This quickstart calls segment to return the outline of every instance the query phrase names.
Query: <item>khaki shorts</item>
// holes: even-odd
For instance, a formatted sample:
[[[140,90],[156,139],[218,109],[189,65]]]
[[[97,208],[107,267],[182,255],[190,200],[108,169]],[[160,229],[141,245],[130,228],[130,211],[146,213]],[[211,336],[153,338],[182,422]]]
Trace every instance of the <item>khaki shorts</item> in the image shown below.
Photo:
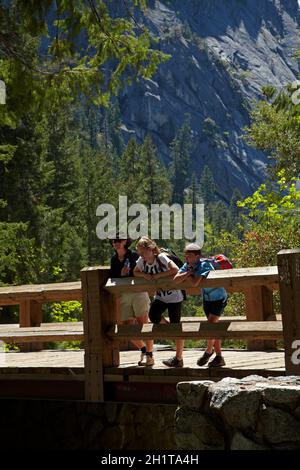
[[[146,315],[149,311],[150,307],[150,300],[149,296],[147,292],[140,293],[125,293],[121,295],[120,303],[121,311],[121,321],[127,320],[131,318],[141,317]]]

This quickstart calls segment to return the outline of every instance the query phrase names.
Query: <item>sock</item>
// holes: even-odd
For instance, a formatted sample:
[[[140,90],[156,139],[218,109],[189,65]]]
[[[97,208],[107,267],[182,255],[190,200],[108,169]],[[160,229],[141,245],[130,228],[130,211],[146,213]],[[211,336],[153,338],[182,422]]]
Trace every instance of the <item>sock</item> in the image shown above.
[[[151,352],[146,352],[146,355],[152,357],[153,355],[153,353]]]
[[[143,354],[147,353],[146,352],[146,347],[144,346],[140,349]]]

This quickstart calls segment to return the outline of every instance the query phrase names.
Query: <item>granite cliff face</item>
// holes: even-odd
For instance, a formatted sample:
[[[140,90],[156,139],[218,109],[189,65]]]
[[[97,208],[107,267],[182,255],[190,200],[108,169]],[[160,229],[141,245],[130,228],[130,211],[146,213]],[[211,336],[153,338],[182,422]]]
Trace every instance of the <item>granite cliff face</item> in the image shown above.
[[[120,98],[124,137],[127,139],[135,135],[139,140],[150,134],[158,147],[161,158],[168,164],[170,160],[169,145],[183,122],[185,113],[190,113],[193,137],[192,160],[193,169],[199,177],[204,165],[208,165],[214,174],[222,198],[228,201],[234,188],[239,188],[243,195],[251,193],[264,179],[267,156],[261,152],[249,147],[241,137],[245,126],[249,125],[249,111],[254,101],[261,97],[261,86],[268,85],[281,87],[297,78],[299,67],[293,55],[297,47],[299,36],[297,31],[300,21],[298,0],[171,0],[167,1],[152,1],[143,21],[160,39],[158,47],[172,56],[169,61],[161,65],[154,78],[124,90]]]

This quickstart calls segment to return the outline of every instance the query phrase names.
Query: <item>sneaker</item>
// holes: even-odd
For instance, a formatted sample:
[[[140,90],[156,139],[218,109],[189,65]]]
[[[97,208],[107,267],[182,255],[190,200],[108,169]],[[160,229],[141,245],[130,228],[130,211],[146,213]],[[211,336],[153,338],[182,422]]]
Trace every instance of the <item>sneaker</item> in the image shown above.
[[[202,366],[206,364],[209,360],[213,353],[208,353],[205,351],[202,357],[201,357],[197,360],[197,364],[198,366]]]
[[[223,357],[224,356],[218,355],[217,354],[213,360],[209,362],[208,366],[211,367],[218,367],[225,366],[225,361]]]
[[[147,355],[146,358],[146,367],[153,366],[154,364],[154,357],[149,355]]]
[[[183,367],[183,359],[178,359],[175,355],[174,357],[167,360],[162,360],[163,364],[169,367]]]
[[[138,366],[145,366],[146,364],[146,353],[141,352],[140,361],[138,361]]]

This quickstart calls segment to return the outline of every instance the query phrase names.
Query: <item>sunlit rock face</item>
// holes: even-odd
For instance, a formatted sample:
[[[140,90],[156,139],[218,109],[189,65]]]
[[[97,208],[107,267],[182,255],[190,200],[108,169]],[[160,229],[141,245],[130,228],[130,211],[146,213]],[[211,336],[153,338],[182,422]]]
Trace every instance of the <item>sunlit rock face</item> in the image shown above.
[[[192,154],[192,165],[196,175],[200,176],[203,166],[208,165],[214,174],[221,198],[229,200],[235,187],[244,195],[251,193],[265,179],[265,166],[269,158],[264,153],[248,146],[242,137],[243,129],[250,124],[249,112],[254,101],[262,97],[261,87],[270,85],[280,88],[298,77],[298,63],[293,56],[298,45],[299,9],[297,0],[232,0],[228,1],[210,0],[149,1],[150,7],[143,18],[144,23],[160,38],[156,47],[171,55],[171,59],[160,66],[152,80],[143,80],[139,85],[126,88],[119,99],[123,123],[122,129],[125,140],[135,135],[140,141],[149,132],[158,147],[160,156],[167,165],[170,161],[169,145],[182,124],[186,113],[190,114],[193,139]]]

